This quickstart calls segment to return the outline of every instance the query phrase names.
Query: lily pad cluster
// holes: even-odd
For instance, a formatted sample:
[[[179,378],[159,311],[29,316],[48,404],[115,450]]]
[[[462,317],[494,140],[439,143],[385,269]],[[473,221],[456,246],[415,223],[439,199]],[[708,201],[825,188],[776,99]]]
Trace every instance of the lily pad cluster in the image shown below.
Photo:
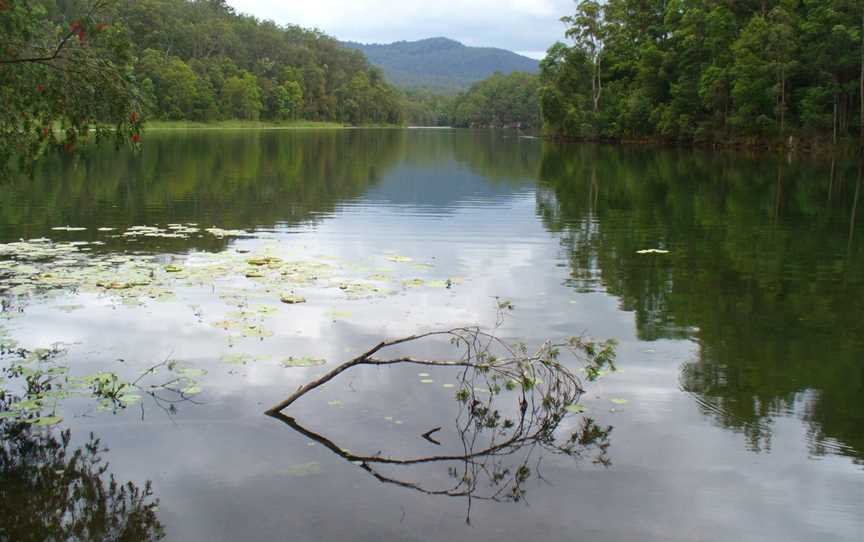
[[[141,402],[146,394],[158,401],[166,399],[159,394],[170,393],[173,399],[190,397],[201,393],[199,378],[205,375],[206,371],[171,360],[155,365],[133,380],[128,380],[111,371],[102,371],[91,374],[75,374],[69,364],[61,363],[67,353],[64,345],[56,344],[49,348],[4,350],[0,355],[3,366],[0,384],[0,418],[38,426],[49,426],[61,423],[63,419],[60,414],[62,401],[71,398],[86,398],[95,401],[95,410],[116,412]]]
[[[134,253],[106,254],[92,250],[93,242],[54,242],[45,238],[0,245],[0,296],[24,297],[46,295],[55,292],[92,292],[133,306],[151,302],[175,300],[180,289],[205,286],[240,315],[236,318],[220,319],[210,323],[239,337],[265,338],[273,334],[260,321],[269,314],[250,312],[250,300],[261,301],[273,314],[278,306],[301,305],[319,298],[332,300],[332,292],[346,301],[393,295],[409,289],[424,288],[450,288],[462,282],[460,278],[437,279],[399,276],[417,267],[403,265],[414,260],[407,257],[379,256],[370,258],[368,262],[345,262],[322,256],[286,258],[292,247],[277,243],[266,244],[254,251],[230,249],[219,253],[199,252],[172,256]],[[166,228],[135,226],[119,235],[134,237],[189,235],[198,229],[191,225],[170,225]],[[212,228],[203,231],[213,235],[239,235],[244,232]],[[430,264],[423,264],[426,274],[433,268]]]

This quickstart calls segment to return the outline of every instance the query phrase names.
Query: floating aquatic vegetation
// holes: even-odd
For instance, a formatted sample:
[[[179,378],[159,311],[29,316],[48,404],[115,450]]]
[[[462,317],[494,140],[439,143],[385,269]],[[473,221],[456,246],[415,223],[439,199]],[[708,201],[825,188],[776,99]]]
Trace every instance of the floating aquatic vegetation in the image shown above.
[[[96,401],[96,410],[116,412],[141,402],[146,394],[158,402],[166,399],[159,394],[168,393],[181,398],[201,392],[197,379],[207,373],[203,370],[182,365],[176,361],[170,360],[155,365],[132,380],[127,380],[113,371],[100,371],[94,374],[74,375],[70,367],[58,362],[67,353],[63,345],[55,345],[50,348],[6,352],[6,364],[1,370],[6,377],[3,382],[12,384],[19,391],[3,391],[7,398],[7,410],[2,413],[2,417],[24,423],[41,426],[56,425],[63,420],[57,413],[61,401],[73,397],[87,397]]]
[[[644,250],[639,250],[638,249],[637,254],[657,254],[661,255],[665,254],[669,254],[669,250],[659,249],[642,249]]]
[[[408,263],[413,262],[413,258],[405,256],[397,255],[392,255],[385,258],[388,260],[395,263]]]
[[[264,257],[259,257],[247,259],[247,264],[255,266],[272,266],[280,264],[282,261],[279,257],[266,256],[262,256]]]
[[[243,230],[227,230],[219,228],[214,227],[203,230],[219,238],[234,237],[243,237],[254,236],[254,234],[247,232]]]
[[[282,366],[287,368],[294,367],[311,367],[320,366],[326,364],[326,360],[318,358],[306,357],[297,358],[289,357],[280,362]]]
[[[133,307],[146,305],[153,301],[170,301],[180,296],[189,307],[190,287],[207,287],[211,295],[239,310],[213,325],[228,332],[230,341],[245,337],[262,338],[272,336],[273,332],[263,327],[260,319],[277,313],[278,302],[291,305],[305,303],[307,298],[295,292],[294,288],[312,291],[332,289],[342,293],[346,301],[388,296],[406,289],[424,287],[451,287],[458,279],[436,280],[399,277],[396,271],[375,269],[364,261],[351,262],[325,256],[285,258],[284,245],[277,242],[259,243],[249,256],[232,249],[217,253],[193,252],[186,255],[176,255],[168,262],[161,256],[144,253],[97,253],[95,248],[78,242],[54,242],[47,238],[0,244],[0,295],[24,299],[66,292],[74,294],[94,293],[112,303]],[[192,225],[169,224],[165,226],[139,225],[120,230],[115,237],[132,241],[152,235],[211,235],[219,237],[256,235],[245,231],[211,228],[202,230]],[[335,320],[350,317],[350,311],[337,307],[327,314]],[[65,300],[56,309],[71,311],[79,309],[74,301]],[[401,263],[414,261],[405,256],[391,255],[390,260]],[[194,292],[196,305],[200,307],[200,289]],[[201,321],[200,312],[193,309],[197,320]],[[428,268],[428,264],[416,264],[421,268]],[[108,234],[107,228],[98,228]]]
[[[271,358],[270,356],[265,356],[242,353],[238,353],[221,356],[221,362],[232,365],[246,365],[248,364],[267,360]]]
[[[293,477],[302,477],[321,473],[321,468],[320,463],[316,462],[307,463],[296,465],[283,470],[281,473]]]

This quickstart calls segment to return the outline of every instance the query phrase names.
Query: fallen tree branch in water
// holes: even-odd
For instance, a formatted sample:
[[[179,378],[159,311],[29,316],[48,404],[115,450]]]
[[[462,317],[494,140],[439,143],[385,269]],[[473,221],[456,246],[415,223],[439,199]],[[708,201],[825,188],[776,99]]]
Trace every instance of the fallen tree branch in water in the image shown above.
[[[367,472],[381,482],[412,489],[425,494],[467,498],[469,520],[472,499],[499,501],[521,501],[525,497],[527,480],[533,475],[542,480],[538,467],[543,454],[534,454],[535,450],[581,458],[590,450],[597,451],[594,462],[603,465],[610,464],[606,454],[611,427],[598,427],[591,418],[583,418],[579,427],[566,436],[558,435],[559,426],[568,414],[582,412],[577,403],[583,391],[582,382],[565,362],[581,362],[589,381],[601,376],[604,366],[614,369],[615,341],[596,343],[578,336],[559,344],[547,342],[531,353],[525,345],[513,344],[477,327],[461,327],[444,331],[430,332],[382,342],[302,387],[266,413]],[[349,369],[363,365],[381,366],[400,364],[447,367],[461,370],[455,396],[461,410],[455,421],[456,443],[440,436],[442,443],[431,437],[443,429],[437,426],[421,436],[432,444],[445,447],[439,454],[413,457],[392,457],[381,453],[360,455],[343,448],[328,438],[304,427],[282,412],[299,399]],[[451,359],[422,359],[401,355],[390,358],[379,357],[386,348],[434,339],[448,339],[459,353]],[[440,488],[440,475],[431,480],[416,479],[420,467],[448,463],[447,478],[452,481]],[[385,468],[412,468],[414,474],[383,472]]]
[[[532,354],[521,344],[510,344],[492,333],[484,331],[477,327],[462,327],[443,331],[434,331],[381,342],[362,354],[297,389],[293,394],[265,412],[271,415],[280,413],[304,395],[323,385],[347,370],[360,365],[380,366],[402,364],[459,368],[489,373],[492,385],[510,390],[521,388],[525,400],[526,392],[539,386],[546,392],[542,400],[565,406],[576,403],[583,390],[579,378],[566,367],[558,361],[561,351],[566,350],[584,362],[589,381],[594,379],[606,365],[614,367],[614,340],[598,344],[575,336],[565,343],[558,344],[546,342]],[[459,358],[452,360],[428,360],[402,356],[390,359],[373,357],[386,348],[436,337],[446,338],[462,352]]]

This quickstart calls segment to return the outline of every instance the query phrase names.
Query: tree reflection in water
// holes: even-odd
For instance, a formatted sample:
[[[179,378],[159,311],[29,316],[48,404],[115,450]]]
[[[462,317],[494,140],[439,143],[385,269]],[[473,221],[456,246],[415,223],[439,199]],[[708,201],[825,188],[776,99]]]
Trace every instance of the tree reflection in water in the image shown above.
[[[157,518],[158,504],[149,481],[141,488],[130,482],[120,484],[108,470],[108,464],[101,455],[108,451],[92,433],[84,446],[74,447],[70,431],[54,432],[23,423],[0,420],[0,480],[0,539],[20,541],[35,540],[85,540],[148,541],[164,539],[164,528]],[[0,402],[0,412],[5,412],[6,402]]]

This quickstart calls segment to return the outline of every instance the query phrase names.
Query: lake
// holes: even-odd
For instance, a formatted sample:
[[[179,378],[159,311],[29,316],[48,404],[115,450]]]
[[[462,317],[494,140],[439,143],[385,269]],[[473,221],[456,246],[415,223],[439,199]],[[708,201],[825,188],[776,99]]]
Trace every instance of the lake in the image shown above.
[[[0,403],[0,538],[14,540],[60,538],[202,540],[323,540],[864,541],[864,198],[857,164],[838,160],[552,143],[506,131],[370,130],[151,131],[141,154],[107,149],[45,159],[31,178],[8,179],[0,187],[0,386],[8,391]],[[452,367],[403,365],[354,367],[291,405],[280,420],[263,413],[305,383],[387,339],[475,324],[529,349],[572,336],[618,340],[616,367],[591,382],[572,360],[585,388],[577,407],[555,425],[555,434],[580,437],[566,454],[545,442],[525,442],[502,453],[474,456],[483,427],[464,423],[465,404],[456,398],[466,379]],[[396,347],[398,354],[444,360],[455,346],[433,339]],[[468,383],[479,398],[490,390]]]

